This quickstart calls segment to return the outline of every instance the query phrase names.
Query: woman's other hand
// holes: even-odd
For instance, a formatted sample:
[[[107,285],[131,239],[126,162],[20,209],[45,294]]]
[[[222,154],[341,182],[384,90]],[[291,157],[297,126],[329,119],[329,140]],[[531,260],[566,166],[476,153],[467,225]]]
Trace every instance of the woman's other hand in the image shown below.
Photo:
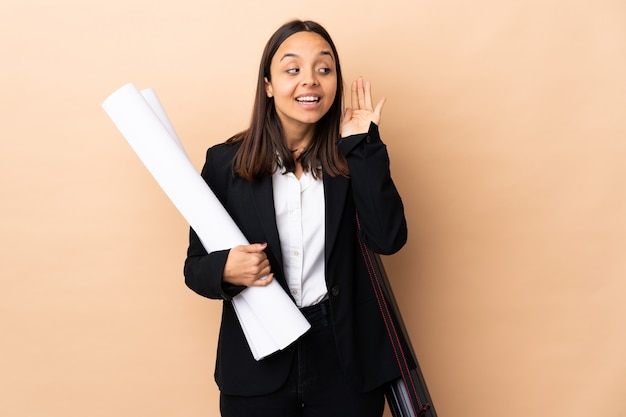
[[[371,122],[379,125],[381,117],[382,108],[386,100],[384,97],[379,101],[375,108],[372,106],[371,83],[361,77],[351,83],[351,107],[345,110],[343,120],[341,126],[341,137],[346,137],[351,135],[367,133]]]
[[[230,251],[223,272],[223,281],[238,286],[267,286],[272,280],[274,275],[271,272],[270,264],[264,251],[267,246],[267,243],[255,243],[257,244],[244,245],[233,247]]]

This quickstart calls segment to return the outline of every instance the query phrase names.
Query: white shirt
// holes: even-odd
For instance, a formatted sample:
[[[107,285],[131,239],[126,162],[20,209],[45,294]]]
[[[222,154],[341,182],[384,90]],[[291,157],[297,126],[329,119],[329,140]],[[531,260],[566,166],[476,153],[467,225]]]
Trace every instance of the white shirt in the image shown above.
[[[316,180],[310,172],[303,173],[299,181],[293,173],[283,174],[284,170],[278,170],[272,175],[274,198],[275,213],[282,251],[284,270],[289,289],[299,307],[304,307],[316,304],[324,299],[327,294],[325,275],[324,249],[325,241],[325,205],[323,179]]]

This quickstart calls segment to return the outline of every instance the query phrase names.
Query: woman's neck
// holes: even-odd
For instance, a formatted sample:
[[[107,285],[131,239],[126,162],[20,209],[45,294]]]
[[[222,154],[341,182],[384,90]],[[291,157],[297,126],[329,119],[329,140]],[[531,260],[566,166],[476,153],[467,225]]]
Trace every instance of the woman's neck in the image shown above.
[[[294,154],[294,158],[297,158],[306,148],[312,140],[315,128],[315,125],[306,125],[298,128],[294,127],[287,129],[283,126],[283,138],[288,149]]]
[[[284,140],[287,147],[291,152],[294,159],[295,165],[294,175],[299,179],[300,179],[303,173],[303,167],[299,159],[302,153],[306,150],[307,146],[311,143],[315,128],[314,124],[295,129],[293,127],[290,129],[283,129]]]

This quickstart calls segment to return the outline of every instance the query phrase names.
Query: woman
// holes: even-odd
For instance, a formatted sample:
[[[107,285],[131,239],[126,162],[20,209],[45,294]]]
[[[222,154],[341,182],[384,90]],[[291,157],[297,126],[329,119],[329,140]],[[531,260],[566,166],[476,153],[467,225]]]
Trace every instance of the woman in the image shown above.
[[[220,409],[225,417],[350,416],[381,416],[384,408],[384,383],[400,376],[360,251],[359,238],[374,252],[391,255],[406,243],[407,231],[402,202],[390,177],[388,155],[377,131],[384,100],[372,107],[370,83],[360,78],[351,85],[352,106],[342,113],[342,75],[336,48],[326,30],[315,22],[292,21],[280,27],[267,42],[261,61],[251,127],[227,141],[208,150],[202,175],[251,244],[208,254],[192,229],[184,273],[187,285],[201,296],[224,300],[215,376],[221,392]],[[276,279],[298,306],[312,325],[312,329],[288,348],[259,361],[254,361],[229,300],[248,286],[263,286]]]

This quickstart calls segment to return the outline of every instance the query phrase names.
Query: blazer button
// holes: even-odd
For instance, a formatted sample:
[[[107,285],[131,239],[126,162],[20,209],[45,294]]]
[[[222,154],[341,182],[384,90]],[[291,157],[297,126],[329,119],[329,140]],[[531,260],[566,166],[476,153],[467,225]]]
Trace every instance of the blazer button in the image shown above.
[[[339,287],[340,286],[333,286],[331,290],[331,294],[334,296],[338,296],[340,292]]]

